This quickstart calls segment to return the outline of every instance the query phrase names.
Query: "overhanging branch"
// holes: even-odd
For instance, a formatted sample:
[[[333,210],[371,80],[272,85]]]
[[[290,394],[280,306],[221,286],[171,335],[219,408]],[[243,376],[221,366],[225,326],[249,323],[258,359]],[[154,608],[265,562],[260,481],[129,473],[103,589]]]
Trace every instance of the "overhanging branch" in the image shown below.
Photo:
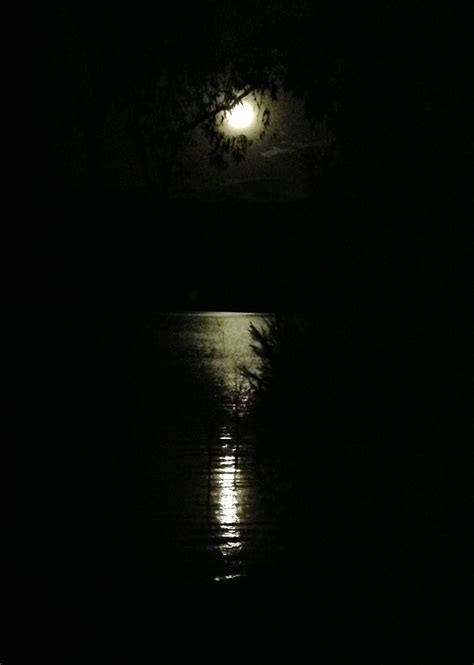
[[[231,102],[224,104],[220,104],[210,111],[207,112],[200,115],[191,122],[183,126],[179,131],[180,135],[193,130],[201,124],[215,117],[220,113],[229,111],[237,104],[241,101],[255,89],[249,86]]]

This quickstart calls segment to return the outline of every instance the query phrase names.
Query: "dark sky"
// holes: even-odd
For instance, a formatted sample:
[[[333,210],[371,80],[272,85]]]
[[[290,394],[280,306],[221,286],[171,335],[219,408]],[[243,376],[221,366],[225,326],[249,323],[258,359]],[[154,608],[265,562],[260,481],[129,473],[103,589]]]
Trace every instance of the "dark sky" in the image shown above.
[[[156,9],[150,15],[120,3],[91,8],[76,1],[60,5],[76,8],[83,23],[65,25],[57,5],[37,9],[22,42],[17,41],[11,74],[14,81],[9,107],[17,117],[7,133],[13,152],[6,162],[17,220],[8,227],[20,247],[8,255],[6,265],[13,264],[8,286],[12,300],[19,282],[39,300],[50,291],[62,301],[85,293],[84,299],[104,300],[115,291],[133,299],[138,293],[155,302],[178,302],[198,290],[221,307],[258,297],[260,302],[303,301],[316,282],[332,284],[336,273],[341,283],[372,283],[367,266],[379,261],[385,274],[393,236],[406,231],[405,248],[426,246],[423,226],[444,228],[442,219],[460,218],[463,189],[471,186],[472,126],[470,37],[465,17],[453,8],[430,5],[420,0],[406,7],[394,2],[381,2],[376,9],[334,2],[206,3],[183,13],[177,4],[167,16]],[[161,102],[165,103],[173,83],[186,71],[199,78],[202,62],[209,62],[209,72],[221,62],[214,57],[219,47],[224,60],[238,42],[259,48],[242,67],[265,65],[274,45],[285,64],[284,87],[270,105],[271,123],[264,140],[256,138],[243,161],[220,171],[209,165],[207,139],[197,130],[182,151],[170,189],[171,198],[217,205],[187,207],[185,217],[194,231],[184,230],[183,214],[170,209],[157,191],[146,189],[129,114],[143,92],[141,73],[154,74],[147,57],[149,47],[162,75]],[[89,163],[102,167],[103,182],[88,180]],[[329,156],[330,167],[323,171],[314,157]],[[327,267],[325,279],[316,275],[315,264]],[[90,137],[100,143],[94,158]],[[266,19],[261,25],[255,18],[264,10]],[[305,224],[313,230],[310,238],[301,230]],[[151,106],[154,123],[160,105]],[[119,42],[110,28],[119,25]]]
[[[207,2],[183,13],[178,5],[165,15],[153,10],[112,3],[93,9],[77,2],[59,3],[30,18],[31,40],[25,31],[24,58],[33,67],[30,103],[20,105],[31,121],[22,123],[26,146],[30,142],[28,173],[49,181],[50,186],[87,187],[86,128],[94,125],[99,136],[104,185],[116,188],[144,187],[129,117],[131,110],[143,119],[167,104],[176,82],[186,73],[189,81],[218,66],[236,66],[252,76],[270,67],[275,53],[283,67],[279,100],[272,108],[271,124],[264,142],[255,141],[244,164],[217,174],[207,167],[205,141],[195,132],[196,146],[187,146],[180,153],[180,167],[171,187],[178,196],[196,196],[213,199],[234,188],[241,196],[298,199],[307,195],[307,175],[300,156],[309,148],[328,149],[328,126],[354,172],[370,168],[376,178],[382,162],[392,165],[392,176],[407,170],[399,166],[403,160],[408,168],[422,156],[426,163],[460,156],[462,141],[472,148],[468,87],[469,57],[465,17],[453,10],[417,0],[408,6],[386,1],[371,9],[347,3],[301,2]],[[146,88],[160,80],[161,94],[146,111],[138,106]],[[149,135],[144,134],[144,146],[151,146]],[[140,80],[145,71],[148,84]]]

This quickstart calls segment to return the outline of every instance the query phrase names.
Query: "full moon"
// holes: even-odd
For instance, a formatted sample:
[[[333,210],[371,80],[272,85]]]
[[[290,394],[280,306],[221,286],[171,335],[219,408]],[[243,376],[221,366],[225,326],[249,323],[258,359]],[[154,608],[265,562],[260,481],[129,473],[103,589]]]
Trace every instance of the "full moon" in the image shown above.
[[[254,120],[255,115],[252,106],[248,102],[244,101],[236,105],[230,112],[227,121],[230,127],[237,129],[244,129],[250,126]]]

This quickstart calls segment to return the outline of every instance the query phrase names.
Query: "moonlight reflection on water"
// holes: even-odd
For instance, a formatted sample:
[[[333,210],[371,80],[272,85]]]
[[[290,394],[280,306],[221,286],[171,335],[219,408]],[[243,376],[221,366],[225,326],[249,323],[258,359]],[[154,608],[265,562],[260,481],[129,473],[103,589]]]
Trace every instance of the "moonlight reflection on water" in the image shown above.
[[[137,501],[140,511],[140,524],[137,537],[137,548],[151,570],[156,571],[156,560],[163,559],[163,575],[174,569],[183,580],[210,579],[219,580],[246,575],[255,559],[267,556],[269,521],[256,478],[253,434],[247,417],[249,389],[248,382],[239,370],[240,365],[258,372],[259,362],[251,347],[250,324],[265,326],[265,315],[245,313],[198,312],[194,313],[160,314],[154,318],[150,326],[156,350],[157,381],[166,376],[166,402],[159,412],[157,442],[151,441],[152,453],[140,497]]]
[[[240,576],[243,570],[242,564],[248,544],[249,534],[243,524],[247,519],[255,519],[252,496],[256,491],[250,480],[251,473],[248,463],[249,442],[244,443],[240,424],[246,415],[250,388],[247,380],[238,369],[243,365],[256,370],[258,366],[257,359],[251,348],[250,324],[263,325],[263,318],[258,315],[220,313],[199,318],[203,325],[202,332],[207,347],[208,367],[216,383],[220,388],[216,396],[222,406],[224,418],[221,424],[213,455],[210,491],[210,499],[213,509],[210,517],[218,529],[216,544],[231,577]],[[245,450],[248,455],[245,462]]]
[[[237,555],[242,546],[239,524],[239,492],[240,488],[238,483],[239,471],[237,467],[236,446],[230,435],[226,433],[221,436],[219,440],[222,444],[222,452],[219,459],[219,466],[217,472],[216,505],[215,514],[221,528],[220,551],[226,557]]]

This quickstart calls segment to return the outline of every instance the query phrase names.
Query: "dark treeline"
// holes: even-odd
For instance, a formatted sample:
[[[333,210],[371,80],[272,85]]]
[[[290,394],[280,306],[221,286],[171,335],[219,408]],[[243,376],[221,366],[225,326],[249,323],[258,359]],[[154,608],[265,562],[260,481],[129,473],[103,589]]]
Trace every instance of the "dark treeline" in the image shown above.
[[[470,612],[466,593],[472,538],[467,527],[472,479],[472,359],[466,356],[466,337],[441,320],[402,316],[373,308],[362,317],[338,303],[334,310],[281,316],[269,324],[268,331],[253,330],[255,349],[264,361],[263,374],[252,376],[260,458],[274,465],[267,482],[281,485],[281,495],[274,508],[288,528],[286,536],[289,552],[300,534],[311,522],[315,553],[302,561],[295,550],[298,566],[318,579],[320,593],[338,603],[342,597],[348,604],[338,615],[355,626],[359,612],[384,635],[394,635],[410,622],[442,650],[447,635],[468,647]],[[324,562],[320,572],[313,571],[313,560]]]
[[[14,491],[10,499],[15,514],[15,528],[7,550],[13,557],[4,586],[10,607],[9,616],[13,648],[20,659],[28,659],[34,653],[49,653],[53,662],[75,662],[84,656],[85,645],[100,644],[99,625],[104,622],[103,638],[113,620],[111,613],[120,593],[126,594],[126,575],[120,590],[116,585],[117,576],[131,556],[128,526],[132,509],[135,472],[139,451],[132,435],[133,392],[129,372],[129,359],[140,321],[138,314],[78,310],[74,308],[29,307],[9,311],[7,326],[6,392],[5,449],[14,466]],[[32,642],[24,641],[24,631],[28,631]]]

